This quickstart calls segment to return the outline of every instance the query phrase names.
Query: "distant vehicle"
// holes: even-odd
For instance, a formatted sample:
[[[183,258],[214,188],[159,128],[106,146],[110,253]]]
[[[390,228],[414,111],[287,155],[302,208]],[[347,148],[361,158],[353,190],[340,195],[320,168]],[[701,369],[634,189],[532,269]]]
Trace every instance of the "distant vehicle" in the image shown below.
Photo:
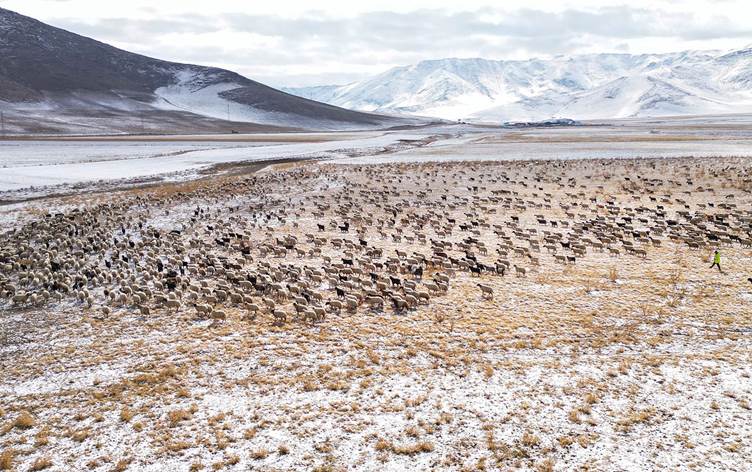
[[[236,130],[231,130],[231,134],[238,134],[240,133]]]

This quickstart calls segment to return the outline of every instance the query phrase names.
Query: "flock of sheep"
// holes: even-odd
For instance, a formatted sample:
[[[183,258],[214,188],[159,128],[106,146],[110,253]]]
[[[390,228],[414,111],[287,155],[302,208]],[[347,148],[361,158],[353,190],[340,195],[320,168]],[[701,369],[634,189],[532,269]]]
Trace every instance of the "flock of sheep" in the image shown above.
[[[745,205],[738,209],[732,193],[722,191],[722,186],[750,185],[750,169],[743,167],[715,170],[707,162],[633,161],[618,164],[631,172],[610,173],[611,160],[580,161],[397,164],[352,166],[309,164],[240,177],[216,178],[167,190],[126,191],[104,203],[84,205],[71,211],[49,214],[0,235],[0,308],[80,307],[102,317],[134,310],[148,318],[156,309],[218,323],[235,314],[252,323],[267,320],[278,325],[295,321],[317,324],[333,313],[368,311],[403,314],[448,292],[457,276],[477,277],[478,296],[494,299],[490,278],[525,277],[544,261],[570,265],[596,251],[615,257],[648,257],[652,247],[670,243],[699,248],[737,244],[752,247],[752,216]],[[692,179],[707,172],[721,185],[717,190],[699,187]],[[589,181],[594,174],[609,187],[593,188]]]

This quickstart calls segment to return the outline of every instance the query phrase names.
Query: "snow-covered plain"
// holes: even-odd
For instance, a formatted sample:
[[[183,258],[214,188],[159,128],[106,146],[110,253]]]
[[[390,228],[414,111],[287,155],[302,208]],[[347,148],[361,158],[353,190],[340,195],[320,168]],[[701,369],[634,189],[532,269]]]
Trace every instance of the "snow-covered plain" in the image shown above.
[[[690,156],[699,157],[752,157],[752,148],[749,141],[741,140],[734,141],[676,142],[554,142],[499,142],[485,143],[478,136],[470,136],[447,143],[438,142],[426,147],[409,149],[395,153],[375,156],[361,156],[339,160],[338,163],[365,164],[373,164],[395,162],[485,161],[512,160],[548,160],[604,158],[609,159],[640,158],[666,158]]]
[[[255,136],[232,135],[203,138],[198,136],[168,137],[163,140],[139,141],[137,137],[109,140],[86,138],[82,141],[0,141],[0,199],[13,201],[48,193],[62,193],[88,186],[161,180],[189,179],[198,176],[199,172],[220,164],[304,158],[355,164],[370,163],[475,160],[509,160],[606,158],[735,157],[752,156],[752,118],[748,115],[671,119],[644,119],[589,123],[585,126],[553,128],[508,129],[446,124],[406,131],[330,133],[280,133]]]
[[[305,157],[316,157],[325,152],[334,157],[339,150],[364,149],[379,150],[405,139],[422,139],[427,134],[385,133],[362,133],[349,136],[345,139],[337,139],[321,142],[289,142],[290,137],[282,137],[279,142],[259,143],[228,143],[206,142],[169,143],[132,141],[124,142],[12,141],[0,141],[0,193],[49,186],[111,180],[175,177],[179,173],[193,172],[216,165],[244,161],[259,161]]]
[[[128,142],[118,141],[96,142],[56,141],[0,141],[0,169],[20,167],[59,165],[79,163],[167,157],[198,151],[211,151],[231,149],[247,149],[252,147],[276,144],[272,142],[265,143],[197,142]]]
[[[362,307],[356,313],[331,313],[315,324],[295,319],[276,327],[267,311],[248,321],[246,308],[227,303],[219,305],[228,318],[218,325],[198,318],[187,299],[177,313],[154,304],[146,317],[129,304],[119,307],[104,301],[104,287],[90,287],[96,301],[91,309],[72,296],[37,307],[0,305],[0,448],[19,470],[34,470],[34,464],[48,457],[53,470],[183,471],[192,470],[524,471],[749,471],[752,385],[748,268],[749,246],[724,245],[724,273],[708,269],[707,252],[657,234],[659,245],[644,243],[647,258],[590,249],[571,264],[558,263],[546,249],[535,253],[538,265],[511,254],[510,261],[530,269],[525,276],[452,272],[447,290],[406,312]],[[193,191],[78,196],[27,202],[15,209],[39,220],[55,204],[76,203],[66,214],[107,201],[129,205],[90,233],[143,242],[151,230],[180,232],[173,244],[145,244],[143,252],[165,258],[177,247],[194,260],[226,260],[254,272],[268,264],[278,269],[328,267],[324,258],[337,261],[344,253],[334,242],[344,235],[334,226],[317,229],[318,224],[352,215],[374,219],[359,236],[385,253],[429,254],[432,239],[442,238],[458,248],[468,231],[445,232],[443,222],[462,221],[468,211],[480,211],[485,223],[474,231],[485,247],[501,249],[499,234],[490,228],[508,228],[511,215],[519,218],[522,230],[508,235],[514,247],[524,247],[530,231],[563,233],[605,214],[606,200],[622,214],[647,207],[645,227],[655,227],[658,204],[668,219],[689,207],[693,215],[734,213],[745,219],[752,202],[743,181],[751,168],[739,159],[688,159],[681,161],[614,161],[601,173],[602,161],[459,163],[373,166],[369,168],[311,163],[272,169],[257,178],[206,179]],[[317,255],[268,257],[259,249],[284,234],[297,237],[301,248],[314,249],[305,234],[329,240]],[[219,223],[246,234],[254,246],[251,258],[241,257],[234,245],[217,245],[215,228]],[[217,273],[191,271],[190,280],[213,287],[227,279]],[[104,265],[105,252],[90,251],[71,259]],[[334,283],[309,284],[326,299],[335,299]],[[394,211],[403,211],[405,224],[382,224]],[[139,257],[132,269],[146,275],[151,259]],[[492,298],[483,298],[476,284],[480,281],[495,290]],[[622,185],[624,177],[641,175],[637,189]],[[492,264],[500,252],[491,250],[479,260]],[[443,224],[418,224],[423,213]],[[517,208],[509,208],[505,195],[514,196]],[[198,205],[206,212],[199,221],[194,216]],[[399,273],[405,282],[426,283]],[[575,133],[549,130],[550,137]],[[291,311],[291,299],[278,303]],[[269,221],[279,211],[287,218]]]

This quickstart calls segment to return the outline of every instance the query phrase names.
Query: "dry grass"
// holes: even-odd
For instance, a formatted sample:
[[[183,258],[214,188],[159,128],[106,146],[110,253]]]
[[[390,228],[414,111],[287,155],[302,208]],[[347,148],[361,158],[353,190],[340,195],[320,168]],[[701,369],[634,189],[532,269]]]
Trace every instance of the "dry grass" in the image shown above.
[[[169,411],[167,415],[170,426],[174,428],[180,423],[184,421],[190,420],[192,416],[192,411],[185,409],[178,409],[176,410]]]
[[[129,423],[132,419],[134,417],[134,413],[131,409],[126,406],[120,412],[120,420],[125,423]]]
[[[127,470],[132,461],[130,459],[124,458],[125,459],[120,459],[115,465],[113,468],[113,472],[123,472]]]
[[[250,453],[250,457],[254,460],[261,460],[267,458],[269,455],[269,451],[264,448],[260,448],[262,449],[257,449],[253,451]]]
[[[47,457],[40,457],[35,459],[31,466],[30,471],[36,471],[43,470],[52,466],[53,463],[51,459]]]
[[[659,247],[648,247],[648,263],[638,257],[589,251],[574,264],[560,264],[542,249],[539,266],[524,277],[455,273],[447,293],[432,295],[428,303],[400,314],[367,310],[329,315],[323,322],[308,324],[292,321],[276,328],[267,312],[242,323],[242,309],[224,305],[229,320],[211,329],[188,314],[156,311],[145,320],[124,307],[108,319],[94,321],[77,305],[51,313],[24,312],[28,338],[43,344],[49,338],[68,342],[45,344],[47,351],[20,349],[4,383],[45,384],[48,394],[11,395],[3,405],[0,463],[28,471],[40,453],[55,459],[55,466],[122,470],[175,461],[184,469],[375,470],[614,470],[612,458],[631,454],[626,445],[649,438],[634,468],[683,469],[684,462],[737,464],[752,460],[752,454],[737,418],[750,410],[749,392],[721,379],[749,379],[748,366],[750,314],[742,303],[750,289],[741,277],[751,250],[736,246],[725,249],[727,277],[706,270],[704,254],[667,240]],[[507,224],[511,213],[521,218],[523,227],[535,226],[535,212],[561,222],[567,219],[558,202],[590,217],[609,215],[588,199],[612,197],[623,206],[653,205],[646,197],[690,188],[684,184],[644,191],[638,203],[620,188],[624,176],[665,174],[665,168],[650,169],[648,162],[611,163],[607,169],[596,163],[561,163],[562,182],[575,175],[584,188],[541,182],[542,191],[532,187],[539,164],[456,166],[438,167],[439,179],[426,188],[424,167],[398,164],[388,170],[403,179],[389,203],[411,202],[409,222],[431,213],[430,199],[444,193],[458,204],[446,214],[461,221],[466,210],[490,224],[479,236],[489,248],[489,264],[500,239],[489,230],[497,224],[514,237]],[[322,173],[276,182],[277,190],[264,187],[275,210],[286,208],[288,195],[325,202],[341,186],[373,188],[369,169],[321,165]],[[521,184],[480,184],[516,191],[492,203],[490,191],[468,192],[461,184],[447,191],[440,180],[461,169],[479,182],[481,173],[499,177],[502,171]],[[277,234],[318,234],[313,219],[303,205],[294,208],[302,214],[274,227]],[[369,229],[365,237],[391,256],[396,249],[430,254],[431,246],[383,239]],[[502,208],[506,198],[532,201],[532,193],[552,193],[552,206],[517,212]],[[158,194],[161,198],[181,199],[180,192],[213,191],[216,181],[212,179]],[[267,262],[312,267],[322,264],[319,257],[288,256]],[[438,227],[426,224],[403,227],[405,236],[423,232],[430,241]],[[227,209],[227,194],[202,199],[200,205]],[[353,195],[363,214],[379,216],[382,209]],[[699,202],[721,200],[705,193],[686,198],[695,212]],[[494,300],[483,300],[478,293],[477,282],[494,287]],[[444,237],[456,244],[473,233],[456,231]],[[89,369],[115,373],[90,383]],[[750,207],[749,197],[734,190],[738,207]],[[250,229],[254,241],[266,241],[264,229]],[[676,438],[658,441],[669,423]],[[336,260],[344,252],[325,248],[324,254]],[[672,215],[684,205],[662,202]],[[323,181],[334,183],[331,191],[310,183]],[[239,195],[235,203],[246,207],[253,203]],[[693,188],[707,184],[692,173]],[[414,193],[425,188],[434,190],[421,199]],[[0,330],[13,331],[2,316]],[[323,220],[342,219],[332,211]],[[510,261],[526,265],[522,258],[510,256]],[[325,289],[318,290],[327,298],[336,296]],[[356,238],[327,232],[323,236]]]
[[[391,449],[393,453],[400,455],[413,455],[421,453],[428,453],[434,451],[434,446],[432,442],[428,441],[420,441],[418,442],[405,444],[391,445]]]
[[[0,470],[13,470],[14,458],[16,454],[13,449],[8,448],[0,453]]]
[[[22,411],[19,415],[14,421],[13,426],[20,429],[29,429],[35,426],[36,421],[32,415],[27,411]]]

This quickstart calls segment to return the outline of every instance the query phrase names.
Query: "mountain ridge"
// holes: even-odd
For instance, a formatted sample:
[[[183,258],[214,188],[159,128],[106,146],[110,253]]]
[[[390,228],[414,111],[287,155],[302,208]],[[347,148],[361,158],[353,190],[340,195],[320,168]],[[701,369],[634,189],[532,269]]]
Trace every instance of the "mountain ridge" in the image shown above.
[[[481,58],[454,58],[425,60],[411,65],[395,67],[375,76],[343,86],[323,86],[300,88],[282,88],[288,92],[342,106],[372,112],[405,113],[449,119],[473,119],[484,121],[538,120],[561,117],[588,119],[716,113],[752,112],[752,46],[733,51],[686,51],[656,54],[605,53],[555,57],[550,59],[504,60],[489,60]],[[595,95],[604,91],[600,101],[594,99]]]

